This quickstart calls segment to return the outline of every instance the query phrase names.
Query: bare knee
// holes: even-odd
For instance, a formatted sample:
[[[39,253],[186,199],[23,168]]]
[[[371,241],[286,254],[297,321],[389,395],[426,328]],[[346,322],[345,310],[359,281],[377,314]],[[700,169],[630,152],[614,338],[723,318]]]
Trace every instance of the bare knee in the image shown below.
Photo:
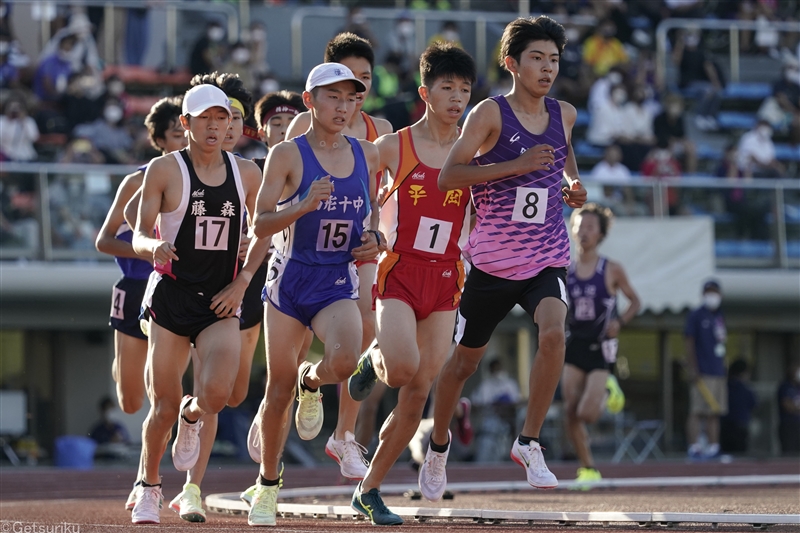
[[[127,414],[133,414],[139,411],[143,404],[143,394],[136,395],[134,394],[127,394],[120,390],[118,392],[118,402],[121,410]]]
[[[594,406],[590,407],[588,406],[580,406],[577,410],[576,415],[578,419],[585,423],[590,424],[595,422],[600,418],[601,410]]]
[[[451,360],[451,367],[450,369],[459,381],[464,381],[474,374],[478,368],[480,363],[481,357],[460,354],[456,351]]]
[[[541,355],[548,356],[552,355],[563,354],[565,350],[565,335],[563,326],[559,325],[554,325],[544,329],[540,329],[538,338],[539,340],[539,351],[537,355]]]
[[[227,402],[227,406],[233,408],[237,407],[246,399],[247,393],[247,388],[243,388],[240,390],[235,387]]]
[[[152,413],[152,419],[154,422],[161,423],[165,422],[170,424],[177,420],[179,413],[180,399],[176,398],[155,397]]]
[[[386,385],[392,388],[398,388],[407,385],[415,376],[417,369],[415,366],[407,362],[401,362],[403,363],[392,365],[386,365]]]
[[[356,369],[358,361],[358,355],[355,351],[350,353],[339,353],[334,356],[326,354],[326,359],[323,363],[333,375],[336,382],[342,382],[348,379],[353,374]]]
[[[231,387],[215,383],[213,384],[207,384],[203,389],[201,400],[203,404],[203,410],[207,413],[218,413],[226,406],[231,394]]]

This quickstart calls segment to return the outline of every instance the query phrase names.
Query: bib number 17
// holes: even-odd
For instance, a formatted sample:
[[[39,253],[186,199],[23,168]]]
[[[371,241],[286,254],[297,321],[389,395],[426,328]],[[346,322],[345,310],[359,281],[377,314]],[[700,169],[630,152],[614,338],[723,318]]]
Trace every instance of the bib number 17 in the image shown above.
[[[548,199],[548,190],[543,188],[536,188],[518,187],[512,216],[513,221],[536,224],[543,224],[546,219],[546,214]]]

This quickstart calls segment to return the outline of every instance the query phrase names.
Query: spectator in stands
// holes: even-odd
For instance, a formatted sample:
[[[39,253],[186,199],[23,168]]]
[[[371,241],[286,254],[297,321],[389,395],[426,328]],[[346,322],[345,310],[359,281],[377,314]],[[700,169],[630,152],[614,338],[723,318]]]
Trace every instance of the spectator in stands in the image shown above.
[[[785,173],[785,168],[776,158],[775,146],[772,140],[773,129],[767,121],[759,119],[753,129],[745,133],[741,138],[738,144],[738,167],[744,177],[765,178],[775,178],[782,177]]]
[[[611,68],[617,65],[628,63],[628,55],[621,41],[615,37],[617,31],[617,27],[611,19],[605,19],[600,21],[595,31],[591,36],[587,38],[583,45],[583,58],[585,63],[591,67],[592,71],[596,77],[604,76]]]
[[[85,13],[77,12],[72,14],[68,25],[57,32],[44,47],[40,55],[40,61],[60,49],[60,44],[64,37],[73,36],[75,41],[70,54],[65,58],[70,62],[71,72],[82,72],[97,76],[102,72],[102,66],[94,37],[92,33],[92,25]]]
[[[725,453],[744,453],[748,451],[749,433],[749,428],[752,412],[757,403],[755,395],[749,384],[749,370],[746,360],[738,359],[730,365],[728,372],[728,413],[720,419],[720,443],[721,451]]]
[[[340,29],[336,32],[337,35],[344,32],[349,32],[369,41],[373,49],[376,50],[379,48],[379,42],[369,25],[368,19],[359,5],[353,5],[349,8],[345,26]]]
[[[631,175],[630,171],[622,162],[622,150],[615,144],[607,147],[604,153],[603,159],[594,166],[588,178],[592,181],[600,183],[605,182],[612,182],[617,183],[631,181]]]
[[[495,357],[488,363],[488,375],[485,376],[471,396],[472,403],[477,406],[487,406],[500,403],[503,404],[516,404],[520,399],[520,393],[518,385],[503,368],[502,363],[499,358]]]
[[[621,86],[624,88],[626,80],[625,77],[625,69],[620,66],[615,66],[610,69],[606,75],[596,79],[592,84],[589,93],[587,106],[590,113],[595,113],[598,109],[607,104],[611,99],[611,92],[613,87]]]
[[[678,66],[680,75],[679,86],[681,90],[701,97],[701,101],[696,105],[696,124],[700,130],[714,130],[718,128],[716,117],[720,105],[721,95],[724,88],[724,80],[720,69],[706,49],[702,41],[701,32],[697,27],[680,32],[673,51],[673,61]]]
[[[10,34],[6,32],[0,32],[0,89],[12,88],[19,85],[19,79],[20,75],[19,70],[13,63],[11,59],[12,49],[12,39]]]
[[[66,120],[67,126],[67,131],[73,131],[76,126],[93,122],[102,116],[105,99],[105,95],[98,92],[95,84],[96,78],[82,74],[75,74],[70,77],[67,89],[62,99],[63,109],[63,116]]]
[[[635,86],[632,91],[631,97],[623,106],[621,116],[616,119],[620,122],[621,130],[615,138],[615,142],[620,145],[623,155],[622,161],[628,168],[637,169],[641,167],[647,153],[656,143],[656,138],[653,131],[653,115],[651,109],[646,103],[646,94],[644,86]]]
[[[37,154],[34,144],[39,139],[39,131],[34,119],[29,116],[24,99],[18,95],[13,95],[6,100],[3,114],[0,118],[0,160],[25,162],[37,160]]]
[[[726,211],[733,216],[733,228],[737,239],[744,239],[767,240],[769,236],[769,228],[764,222],[766,214],[770,211],[771,200],[767,191],[738,188],[731,188],[725,192],[725,201]],[[738,166],[738,151],[735,143],[731,143],[726,148],[715,175],[733,181],[745,179]]]
[[[667,178],[676,178],[681,176],[682,170],[679,162],[670,151],[668,143],[664,142],[657,142],[656,146],[647,155],[641,167],[641,175],[645,177],[658,179]],[[668,210],[670,215],[675,215],[679,214],[679,191],[675,187],[666,189]],[[657,212],[654,204],[652,212]]]
[[[105,158],[101,152],[93,146],[90,140],[83,138],[74,138],[67,146],[58,162],[63,163],[94,164],[105,164]],[[51,189],[51,200],[55,197]]]
[[[583,62],[580,43],[581,39],[581,30],[575,24],[565,23],[564,25],[567,42],[559,61],[559,74],[555,82],[552,97],[575,103],[586,101],[592,77],[589,69]]]
[[[796,363],[790,367],[787,377],[780,385],[777,393],[779,410],[779,438],[783,455],[796,458],[800,452],[800,364]]]
[[[250,24],[249,39],[248,43],[251,56],[250,61],[254,74],[263,74],[269,71],[269,65],[267,59],[268,44],[267,37],[267,30],[265,24],[259,21],[255,21]],[[247,87],[252,90],[255,86]]]
[[[246,88],[249,90],[255,86],[255,78],[253,70],[253,65],[251,61],[251,53],[249,48],[244,42],[240,41],[232,45],[229,56],[229,60],[222,66],[222,71],[233,74],[237,74]]]
[[[590,124],[587,130],[586,137],[591,144],[604,147],[614,143],[617,138],[624,135],[625,126],[622,122],[623,110],[627,100],[627,91],[623,85],[619,84],[612,87],[610,91],[610,97],[606,99],[598,98],[591,110]]]
[[[451,43],[458,47],[463,48],[460,38],[459,28],[457,23],[454,21],[444,21],[438,33],[433,35],[428,42],[428,46],[435,42]]]
[[[416,52],[415,22],[408,11],[402,11],[395,21],[395,25],[389,37],[389,51],[402,58],[401,67],[406,71],[413,71],[417,68],[419,55]]]
[[[88,435],[99,444],[108,444],[117,443],[126,444],[130,443],[130,437],[124,426],[111,418],[111,414],[114,409],[114,403],[109,396],[104,396],[99,403],[100,419],[92,428]]]
[[[17,247],[23,247],[29,249],[38,249],[40,230],[37,215],[39,207],[39,201],[34,180],[28,175],[22,175],[10,176],[5,174],[0,181],[0,234],[0,246]]]
[[[125,27],[124,47],[125,53],[125,62],[129,65],[142,65],[147,51],[147,45],[150,41],[149,8],[141,7],[143,8],[127,8]]]
[[[671,93],[664,98],[664,110],[656,116],[653,122],[653,131],[658,143],[667,143],[670,150],[676,158],[683,159],[684,167],[689,175],[697,172],[697,164],[696,145],[686,135],[684,125],[684,115],[685,107],[683,99],[679,94]]]
[[[38,65],[33,82],[33,91],[43,105],[57,104],[66,90],[69,82],[69,77],[73,72],[71,58],[74,52],[77,39],[75,35],[70,34],[64,36],[59,42],[57,50],[53,53],[44,57]]]
[[[688,315],[684,331],[686,356],[685,369],[689,380],[692,384],[689,418],[687,422],[687,437],[690,444],[688,452],[690,457],[696,459],[717,457],[720,451],[719,440],[719,419],[727,410],[727,389],[725,377],[725,358],[727,334],[724,318],[720,310],[722,300],[721,287],[716,280],[707,280],[703,286],[702,305]],[[701,426],[704,426],[707,443],[703,445],[700,440]]]
[[[225,31],[221,23],[217,21],[210,21],[206,28],[206,32],[195,42],[190,55],[189,69],[192,75],[207,74],[216,71],[221,65],[225,47],[223,40],[225,36]]]
[[[773,94],[764,100],[758,112],[758,117],[767,121],[777,133],[788,136],[791,144],[795,145],[800,144],[800,64],[796,59],[792,58],[784,62],[782,78],[773,85]]]
[[[124,110],[120,101],[114,98],[108,98],[103,109],[103,116],[90,123],[77,126],[74,131],[74,136],[87,139],[102,153],[109,164],[129,164],[135,162],[130,152],[134,144],[132,136],[123,123]]]

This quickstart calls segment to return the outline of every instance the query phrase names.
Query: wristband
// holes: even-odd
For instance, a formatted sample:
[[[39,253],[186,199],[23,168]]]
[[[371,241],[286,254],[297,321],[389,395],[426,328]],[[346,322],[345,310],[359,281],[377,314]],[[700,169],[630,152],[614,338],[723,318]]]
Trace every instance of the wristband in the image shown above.
[[[382,245],[381,244],[381,238],[379,232],[378,232],[375,230],[367,230],[367,232],[374,234],[378,246]]]

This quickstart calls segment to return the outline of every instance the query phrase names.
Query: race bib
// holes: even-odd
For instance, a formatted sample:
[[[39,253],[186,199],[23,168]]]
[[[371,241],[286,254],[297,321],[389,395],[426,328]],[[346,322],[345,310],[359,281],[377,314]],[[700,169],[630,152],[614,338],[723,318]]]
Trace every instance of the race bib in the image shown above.
[[[517,187],[516,191],[516,195],[512,218],[513,221],[537,224],[541,224],[545,222],[548,197],[548,189],[540,188]]]
[[[324,219],[320,221],[320,226],[316,246],[316,250],[322,252],[331,252],[344,251],[348,250],[353,227],[353,220],[329,219]]]
[[[413,247],[418,250],[436,254],[444,254],[449,240],[453,225],[452,222],[449,222],[422,216],[420,222]]]
[[[228,217],[196,216],[195,249],[200,250],[227,250],[230,221]]]

